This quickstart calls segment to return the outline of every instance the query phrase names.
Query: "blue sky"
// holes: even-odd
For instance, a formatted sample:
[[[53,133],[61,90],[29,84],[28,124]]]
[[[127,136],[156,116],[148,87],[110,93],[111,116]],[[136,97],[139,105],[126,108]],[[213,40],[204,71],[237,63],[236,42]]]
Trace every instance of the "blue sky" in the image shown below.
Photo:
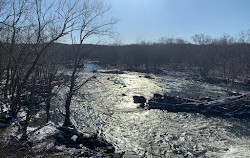
[[[244,31],[250,29],[250,0],[106,0],[108,4],[110,4],[112,8],[112,15],[119,20],[118,24],[116,26],[116,31],[120,34],[119,36],[122,44],[128,44],[137,42],[143,40],[155,42],[162,37],[180,37],[186,40],[190,40],[192,35],[199,33],[203,33],[215,37],[219,37],[225,34],[229,34],[235,37],[240,31]]]

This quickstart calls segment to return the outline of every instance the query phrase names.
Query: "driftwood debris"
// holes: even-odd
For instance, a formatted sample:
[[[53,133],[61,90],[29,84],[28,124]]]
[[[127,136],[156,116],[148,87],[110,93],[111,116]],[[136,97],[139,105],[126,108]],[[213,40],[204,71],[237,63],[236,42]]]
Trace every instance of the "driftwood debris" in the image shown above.
[[[167,110],[171,112],[189,112],[208,113],[226,115],[232,116],[241,115],[250,115],[250,102],[249,95],[243,94],[237,94],[232,96],[220,98],[209,98],[191,99],[178,97],[164,96],[157,94],[155,94],[153,98],[149,100],[146,106],[147,109],[156,109]]]

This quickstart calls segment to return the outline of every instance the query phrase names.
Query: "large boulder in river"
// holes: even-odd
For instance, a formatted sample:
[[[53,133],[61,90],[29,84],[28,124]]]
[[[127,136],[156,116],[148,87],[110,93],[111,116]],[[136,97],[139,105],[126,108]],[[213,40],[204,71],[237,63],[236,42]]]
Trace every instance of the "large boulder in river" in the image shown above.
[[[142,96],[133,96],[134,103],[138,103],[142,104],[146,103],[146,98]]]

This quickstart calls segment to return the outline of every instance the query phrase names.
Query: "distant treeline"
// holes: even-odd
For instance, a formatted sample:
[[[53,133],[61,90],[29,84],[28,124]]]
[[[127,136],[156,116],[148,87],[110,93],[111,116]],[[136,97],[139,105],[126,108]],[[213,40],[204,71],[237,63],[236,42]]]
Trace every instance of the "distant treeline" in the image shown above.
[[[250,43],[233,39],[226,36],[219,40],[209,40],[205,35],[196,35],[196,44],[185,43],[184,40],[180,40],[180,44],[176,42],[172,43],[156,43],[152,44],[148,43],[120,46],[103,46],[90,55],[89,58],[100,61],[100,62],[114,66],[118,68],[146,70],[152,70],[164,68],[172,70],[190,70],[202,77],[206,77],[210,75],[230,79],[247,79],[250,75]]]
[[[96,45],[86,44],[81,46],[80,52],[88,59],[99,61],[103,64],[110,65],[120,69],[130,69],[148,72],[163,69],[178,71],[190,71],[200,77],[210,77],[208,76],[219,77],[225,79],[240,79],[242,80],[249,79],[250,75],[250,48],[249,39],[245,38],[241,38],[235,39],[229,36],[224,36],[219,39],[212,39],[207,36],[201,34],[193,36],[193,43],[189,43],[183,40],[170,38],[171,39],[162,39],[157,43],[142,42],[138,44],[124,45]],[[49,66],[48,63],[60,65],[69,65],[74,58],[74,54],[72,53],[77,46],[77,44],[73,45],[67,44],[53,43],[50,49],[47,50],[48,54],[41,59],[38,64]],[[8,68],[9,56],[5,55],[3,49],[0,55],[0,78]],[[23,48],[32,50],[33,45],[27,45],[25,46],[20,44],[15,47],[20,47],[20,53]],[[26,65],[30,60],[27,58],[34,58],[27,54]]]

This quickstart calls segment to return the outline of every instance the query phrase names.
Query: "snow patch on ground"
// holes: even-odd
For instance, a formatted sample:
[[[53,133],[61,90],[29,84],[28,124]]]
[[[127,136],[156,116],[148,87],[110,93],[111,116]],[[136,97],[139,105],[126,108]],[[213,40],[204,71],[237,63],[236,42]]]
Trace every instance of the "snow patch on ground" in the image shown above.
[[[9,111],[8,110],[8,105],[0,101],[0,111],[1,113]]]
[[[28,127],[27,130],[27,134],[31,142],[36,143],[40,142],[58,133],[59,132],[58,128],[59,126],[52,122],[50,122],[40,127]],[[20,130],[17,124],[18,121],[16,119],[15,123],[11,127],[12,130],[11,135],[12,136],[19,140],[22,136],[22,130]]]
[[[41,127],[34,128],[28,127],[27,131],[28,133],[28,135],[30,139],[30,141],[35,142],[41,142],[43,140],[47,139],[47,138],[56,134],[59,132],[58,127],[59,126],[52,122],[50,122]]]

